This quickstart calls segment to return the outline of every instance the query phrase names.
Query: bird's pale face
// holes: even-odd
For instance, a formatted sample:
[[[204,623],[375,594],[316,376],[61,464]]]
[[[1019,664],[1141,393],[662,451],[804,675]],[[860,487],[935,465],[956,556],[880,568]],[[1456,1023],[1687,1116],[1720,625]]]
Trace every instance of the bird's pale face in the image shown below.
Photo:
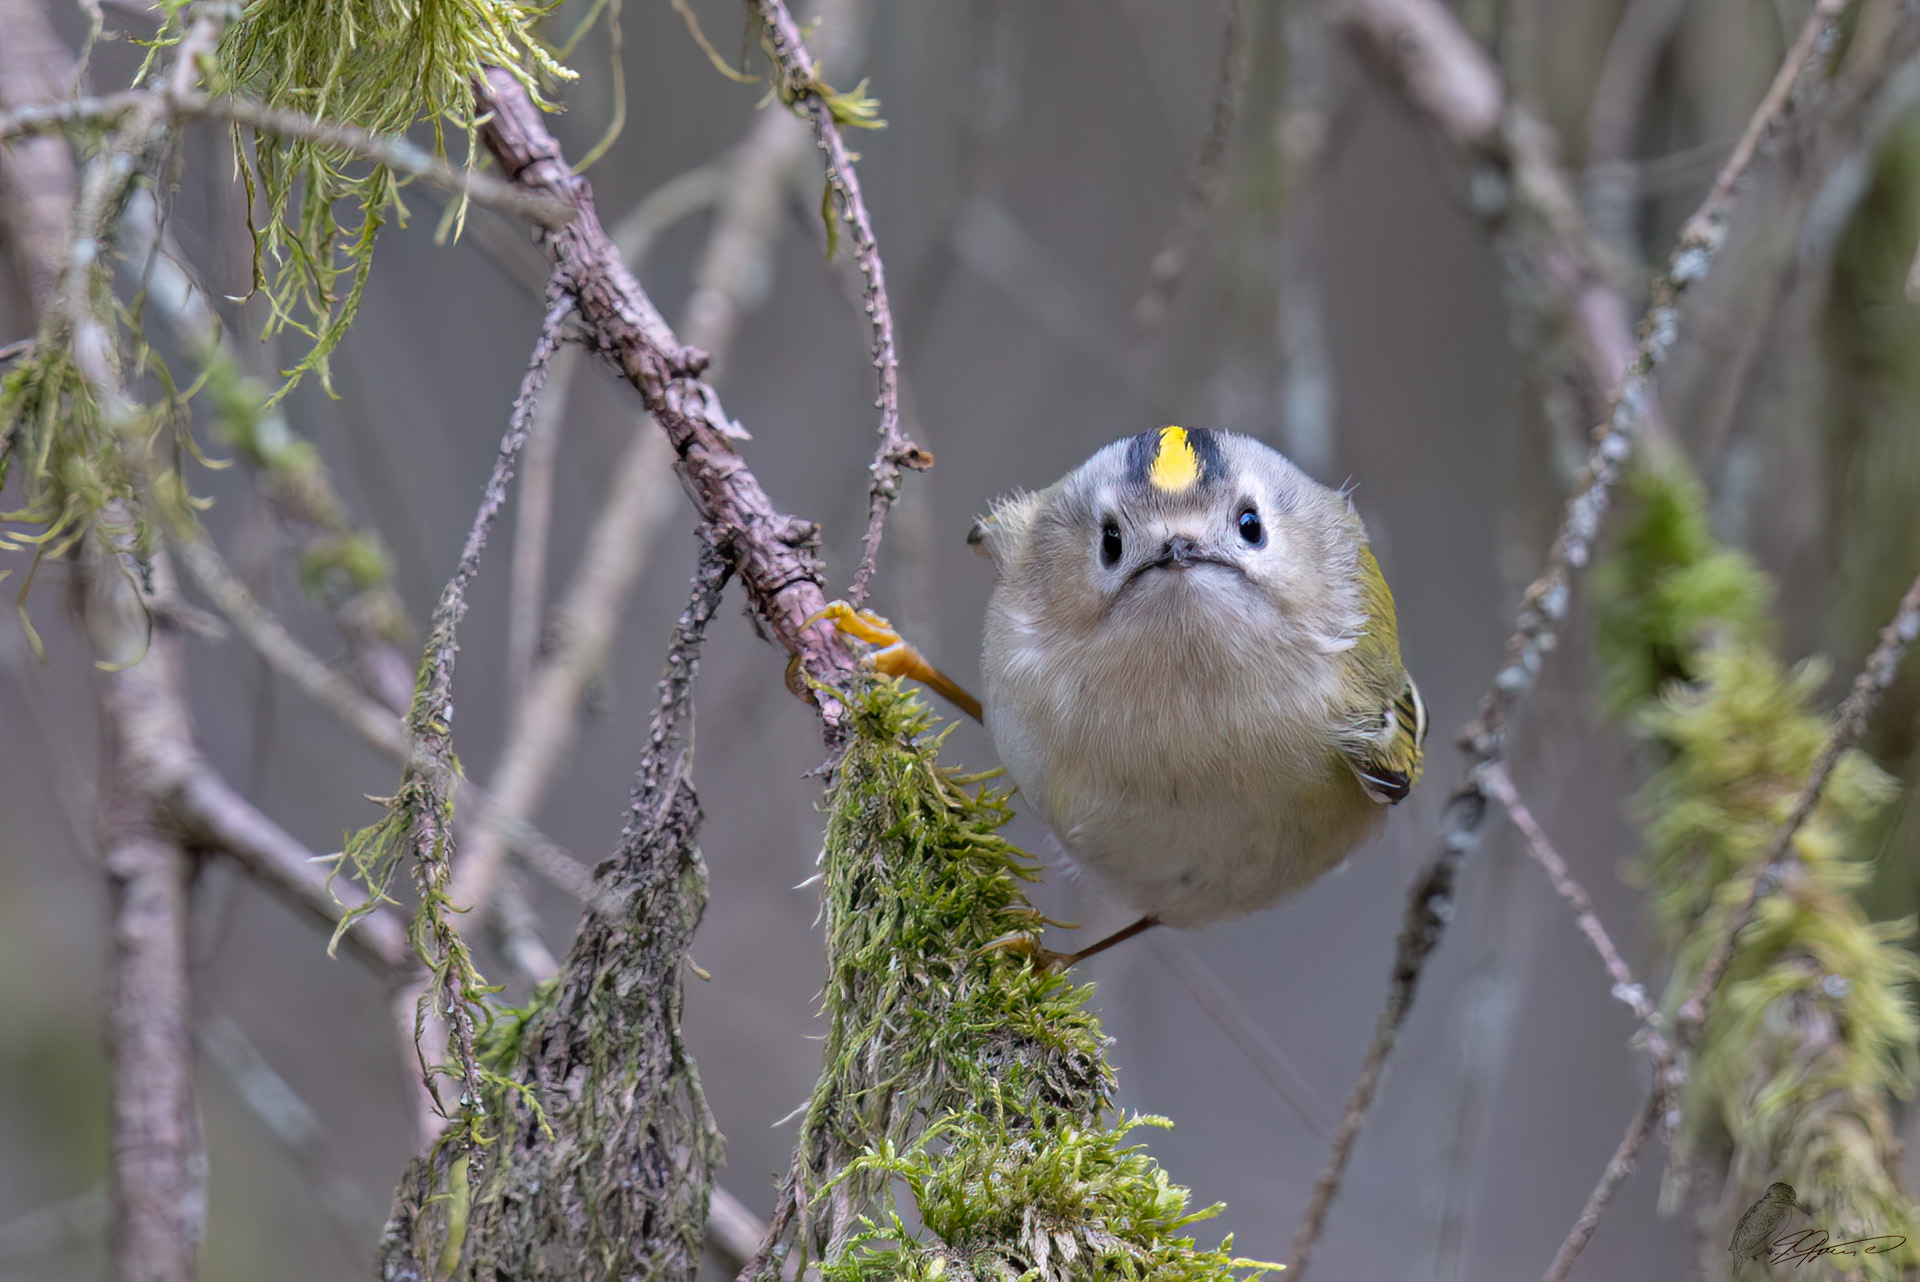
[[[1172,429],[1105,450],[1068,479],[1034,530],[1040,559],[1059,570],[1047,576],[1049,618],[1078,633],[1232,625],[1233,635],[1338,646],[1349,617],[1353,558],[1343,538],[1346,504],[1268,451],[1242,450],[1236,440]]]

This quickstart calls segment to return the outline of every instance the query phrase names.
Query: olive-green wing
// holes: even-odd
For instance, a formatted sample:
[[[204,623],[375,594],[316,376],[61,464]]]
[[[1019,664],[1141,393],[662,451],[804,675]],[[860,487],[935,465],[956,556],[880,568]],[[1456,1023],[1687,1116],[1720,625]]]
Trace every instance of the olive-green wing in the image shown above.
[[[1362,542],[1357,567],[1363,607],[1368,615],[1366,627],[1349,654],[1358,688],[1366,693],[1339,737],[1339,747],[1369,797],[1382,804],[1396,804],[1406,797],[1420,774],[1429,716],[1416,685],[1401,665],[1393,598],[1370,549]]]

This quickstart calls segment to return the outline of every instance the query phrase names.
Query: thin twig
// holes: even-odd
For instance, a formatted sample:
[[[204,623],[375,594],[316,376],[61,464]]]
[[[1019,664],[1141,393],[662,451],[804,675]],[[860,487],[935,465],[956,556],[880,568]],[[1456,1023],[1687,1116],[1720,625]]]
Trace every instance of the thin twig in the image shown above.
[[[854,163],[836,124],[832,104],[797,25],[782,0],[754,0],[766,28],[769,50],[778,65],[785,99],[804,106],[820,148],[826,155],[826,181],[838,214],[852,232],[854,257],[866,281],[864,305],[873,329],[872,359],[878,375],[879,443],[870,470],[869,517],[862,543],[861,560],[846,597],[855,607],[863,603],[870,589],[887,512],[899,492],[902,467],[918,471],[931,467],[933,457],[904,436],[900,423],[900,398],[893,321],[882,262]]]
[[[474,910],[485,906],[510,841],[509,824],[531,816],[564,762],[576,730],[582,693],[603,665],[626,603],[676,502],[672,480],[673,451],[663,435],[642,422],[614,476],[571,584],[552,614],[553,650],[535,669],[511,708],[501,759],[489,781],[490,810],[480,818],[456,867],[453,902]]]
[[[1486,792],[1502,804],[1514,825],[1525,838],[1530,854],[1543,867],[1557,892],[1572,907],[1581,930],[1587,936],[1614,982],[1611,992],[1616,999],[1628,1006],[1643,1025],[1645,1044],[1654,1066],[1656,1088],[1669,1092],[1678,1088],[1677,1057],[1643,985],[1637,982],[1598,917],[1588,893],[1573,876],[1534,815],[1521,798],[1503,762],[1495,760],[1483,769],[1481,781]]]
[[[367,1224],[378,1221],[378,1211],[331,1141],[329,1133],[312,1108],[262,1054],[236,1020],[222,1013],[200,1018],[196,1042],[204,1057],[224,1073],[237,1097],[282,1146],[299,1171],[304,1193],[317,1201],[331,1219],[339,1241],[357,1251]]]
[[[1827,52],[1836,38],[1841,19],[1853,0],[1817,0],[1760,103],[1702,203],[1681,230],[1678,241],[1682,249],[1693,248],[1710,253],[1723,239],[1726,220],[1734,201],[1735,189],[1761,148],[1786,115],[1797,83],[1815,64],[1817,55]]]
[[[1209,127],[1163,245],[1149,265],[1147,283],[1133,310],[1134,322],[1143,327],[1154,327],[1166,318],[1192,266],[1196,246],[1226,191],[1225,160],[1239,112],[1241,91],[1247,64],[1246,37],[1250,0],[1229,0]]]
[[[51,102],[26,104],[0,115],[0,142],[58,131],[71,125],[115,126],[136,108],[148,102],[154,95],[154,91],[134,89],[108,95],[80,97]]]
[[[547,620],[545,579],[551,534],[554,491],[562,425],[581,351],[576,347],[566,347],[554,359],[548,391],[534,416],[522,468],[509,570],[509,605],[507,625],[507,692],[511,702],[522,698],[539,660]]]
[[[137,111],[157,111],[175,120],[212,119],[242,125],[274,136],[306,140],[364,158],[453,194],[544,227],[560,226],[573,212],[561,202],[529,195],[494,176],[453,165],[401,137],[380,134],[341,123],[317,120],[303,113],[235,96],[210,96],[189,90],[135,89],[113,94],[25,106],[0,115],[0,143],[15,137],[48,133],[74,125],[115,126]]]
[[[1638,258],[1634,228],[1645,176],[1642,166],[1633,161],[1632,151],[1661,52],[1667,47],[1685,7],[1685,0],[1628,0],[1611,35],[1587,111],[1583,182],[1587,215],[1603,244]]]
[[[1208,1016],[1234,1042],[1273,1091],[1315,1138],[1324,1136],[1328,1128],[1328,1111],[1306,1076],[1249,1013],[1219,975],[1179,933],[1155,932],[1150,938],[1150,946]]]
[[[1597,1184],[1544,1276],[1543,1282],[1563,1282],[1596,1229],[1618,1187],[1635,1168],[1639,1151],[1643,1147],[1662,1111],[1662,1090],[1656,1085],[1633,1118]]]
[[[1659,280],[1631,362],[1609,399],[1611,408],[1539,578],[1525,591],[1505,658],[1476,720],[1460,736],[1467,770],[1442,812],[1440,849],[1413,881],[1395,952],[1389,994],[1295,1239],[1291,1276],[1303,1274],[1343,1179],[1348,1160],[1418,987],[1425,964],[1455,911],[1454,890],[1460,862],[1477,846],[1488,803],[1482,768],[1504,756],[1507,723],[1554,645],[1567,611],[1572,577],[1587,564],[1611,488],[1656,402],[1652,376],[1671,349],[1679,331],[1678,302],[1685,290],[1706,275],[1724,239],[1725,221],[1739,183],[1763,139],[1781,122],[1794,95],[1770,90],[1699,210],[1690,218]],[[1459,126],[1482,126],[1486,111],[1499,116],[1499,102],[1486,102],[1480,89],[1480,53],[1433,0],[1366,0],[1365,8],[1394,35],[1391,46],[1420,86],[1430,88],[1439,104],[1463,104]],[[1792,86],[1838,18],[1845,0],[1821,0],[1776,77],[1775,86]],[[1458,56],[1474,62],[1463,77],[1447,59]],[[1395,14],[1418,14],[1417,20],[1385,22]],[[1418,44],[1441,30],[1447,37]]]
[[[416,760],[444,764],[451,775],[449,756],[452,718],[452,686],[457,650],[456,631],[467,610],[466,587],[477,572],[494,522],[502,505],[547,375],[548,365],[563,339],[562,324],[575,303],[555,286],[558,301],[552,302],[545,318],[504,435],[457,564],[437,603],[424,655],[425,676],[408,719],[407,730]]]
[[[1709,1005],[1734,958],[1738,933],[1755,920],[1760,902],[1782,885],[1794,857],[1790,853],[1793,839],[1814,811],[1838,762],[1861,733],[1878,698],[1893,681],[1909,644],[1920,634],[1920,577],[1916,577],[1899,603],[1894,617],[1882,630],[1879,640],[1835,715],[1833,727],[1789,813],[1773,834],[1757,865],[1751,889],[1743,905],[1722,928],[1694,984],[1678,1012],[1675,1034],[1684,1050],[1697,1046],[1707,1020]]]
[[[524,882],[515,869],[508,867],[498,878],[485,920],[491,926],[494,943],[514,973],[529,984],[540,984],[552,979],[559,971],[559,964],[540,933],[538,915],[534,910]]]

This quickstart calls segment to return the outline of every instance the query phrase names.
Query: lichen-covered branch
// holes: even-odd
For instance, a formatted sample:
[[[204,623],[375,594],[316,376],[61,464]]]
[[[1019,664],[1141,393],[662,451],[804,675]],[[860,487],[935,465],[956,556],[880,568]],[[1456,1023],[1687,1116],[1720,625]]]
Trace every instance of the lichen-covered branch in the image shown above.
[[[491,1070],[487,1094],[491,1136],[484,1168],[445,1142],[413,1162],[402,1182],[380,1249],[380,1275],[386,1279],[447,1276],[481,1282],[503,1277],[557,1282],[588,1277],[631,1277],[690,1282],[701,1255],[711,1177],[722,1149],[679,1029],[687,949],[705,904],[706,874],[696,842],[700,813],[690,778],[689,698],[701,642],[729,571],[727,559],[710,546],[704,550],[689,601],[669,645],[667,668],[619,845],[602,869],[561,975],[529,1011],[503,1016],[482,1050]]]
[[[401,862],[408,861],[419,901],[412,932],[413,944],[428,972],[417,997],[415,1036],[428,1086],[443,1117],[459,1116],[465,1125],[460,1136],[478,1179],[478,1153],[483,1144],[484,1076],[476,1051],[479,1032],[492,1022],[484,985],[474,965],[467,942],[449,919],[454,846],[453,813],[460,776],[452,745],[452,684],[458,647],[457,632],[467,608],[466,587],[476,573],[519,454],[552,357],[563,339],[562,324],[573,303],[556,287],[505,432],[458,561],[434,611],[407,726],[411,755],[398,790],[387,800],[388,815],[350,839],[343,856],[368,891],[370,904],[382,900]],[[433,1078],[445,1072],[460,1083],[457,1104],[451,1109],[433,1088]],[[444,1020],[451,1064],[439,1063],[437,1025]]]

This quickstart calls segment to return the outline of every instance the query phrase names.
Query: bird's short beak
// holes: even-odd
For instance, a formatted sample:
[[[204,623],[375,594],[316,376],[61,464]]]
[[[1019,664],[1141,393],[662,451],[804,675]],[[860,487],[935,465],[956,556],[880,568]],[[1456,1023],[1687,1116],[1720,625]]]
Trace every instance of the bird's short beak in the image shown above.
[[[1199,561],[1199,546],[1188,537],[1176,535],[1168,539],[1163,550],[1162,561],[1180,569],[1186,569]]]

